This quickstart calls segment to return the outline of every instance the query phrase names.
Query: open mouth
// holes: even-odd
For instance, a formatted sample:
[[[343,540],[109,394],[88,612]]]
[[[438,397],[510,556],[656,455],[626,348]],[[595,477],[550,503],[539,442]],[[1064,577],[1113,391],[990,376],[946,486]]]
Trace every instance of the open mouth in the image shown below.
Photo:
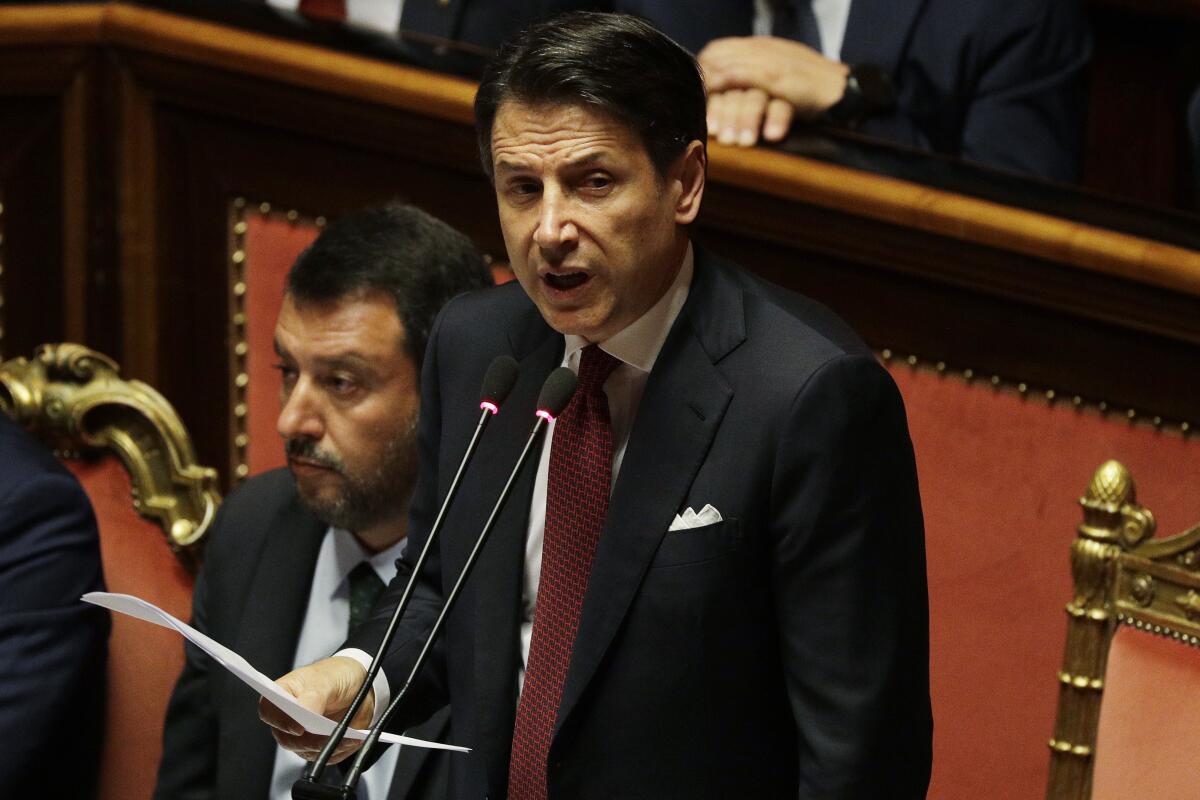
[[[579,287],[588,281],[590,276],[585,272],[561,273],[563,274],[546,273],[543,278],[547,284],[553,289],[560,291],[567,291]]]

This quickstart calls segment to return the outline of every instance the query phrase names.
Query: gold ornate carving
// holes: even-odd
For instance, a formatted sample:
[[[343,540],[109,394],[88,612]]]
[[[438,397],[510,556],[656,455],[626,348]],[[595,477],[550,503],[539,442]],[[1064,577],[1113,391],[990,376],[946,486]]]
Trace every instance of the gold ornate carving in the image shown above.
[[[1178,596],[1175,601],[1176,605],[1181,609],[1188,620],[1195,621],[1200,620],[1200,595],[1194,590],[1189,590],[1186,594]]]
[[[1117,461],[1109,460],[1097,470],[1085,495],[1080,501],[1084,511],[1084,521],[1079,530],[1080,535],[1091,540],[1118,543],[1126,550],[1132,550],[1155,533],[1156,523],[1150,511],[1137,504],[1135,484],[1127,469]]]
[[[54,344],[40,346],[31,360],[19,358],[0,364],[0,407],[20,423],[60,450],[112,449],[130,473],[136,510],[162,527],[173,550],[190,567],[194,567],[199,545],[211,524],[220,501],[215,470],[197,465],[188,433],[173,408],[158,392],[141,382],[121,380],[117,364],[106,356],[76,344]]]
[[[1153,577],[1143,574],[1135,577],[1131,583],[1131,595],[1138,604],[1144,607],[1150,606],[1154,601],[1156,590],[1156,585]]]
[[[1099,467],[1081,501],[1083,519],[1070,552],[1075,594],[1068,606],[1068,629],[1062,669],[1058,672],[1059,692],[1058,712],[1051,747],[1051,763],[1047,794],[1048,800],[1086,800],[1091,796],[1092,756],[1097,734],[1108,653],[1116,626],[1121,624],[1191,646],[1200,646],[1200,575],[1195,571],[1200,550],[1200,525],[1175,537],[1153,539],[1156,526],[1154,514],[1137,503],[1135,483],[1126,468],[1114,460]]]

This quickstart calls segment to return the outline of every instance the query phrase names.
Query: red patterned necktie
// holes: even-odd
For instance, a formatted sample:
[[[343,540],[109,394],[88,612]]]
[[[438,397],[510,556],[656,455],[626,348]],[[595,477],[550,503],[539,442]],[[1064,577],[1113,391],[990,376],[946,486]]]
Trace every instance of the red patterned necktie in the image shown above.
[[[620,361],[591,344],[582,350],[576,393],[556,421],[549,464],[542,563],[524,684],[517,710],[510,763],[508,800],[544,800],[547,796],[547,757],[594,555],[606,515],[610,493],[613,449],[610,415],[603,384]]]
[[[301,0],[298,9],[301,14],[314,18],[331,21],[343,21],[347,19],[346,0]]]

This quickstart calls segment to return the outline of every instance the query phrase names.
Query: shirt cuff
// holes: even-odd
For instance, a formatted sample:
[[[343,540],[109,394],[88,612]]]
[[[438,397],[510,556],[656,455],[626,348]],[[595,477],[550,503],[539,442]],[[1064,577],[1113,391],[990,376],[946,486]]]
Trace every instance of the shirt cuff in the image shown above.
[[[371,725],[375,725],[390,704],[390,687],[384,671],[380,669],[372,685],[374,691],[375,703]],[[359,663],[368,672],[373,657],[358,648],[347,648],[337,652],[332,656],[349,658]]]

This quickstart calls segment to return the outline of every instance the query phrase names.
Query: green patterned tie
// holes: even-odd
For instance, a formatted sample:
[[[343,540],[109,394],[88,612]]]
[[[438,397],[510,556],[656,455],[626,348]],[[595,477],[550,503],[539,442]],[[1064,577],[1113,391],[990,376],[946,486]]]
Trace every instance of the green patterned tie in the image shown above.
[[[349,574],[349,586],[350,610],[348,630],[348,634],[352,635],[368,618],[371,610],[385,587],[384,583],[369,563],[362,562]]]

